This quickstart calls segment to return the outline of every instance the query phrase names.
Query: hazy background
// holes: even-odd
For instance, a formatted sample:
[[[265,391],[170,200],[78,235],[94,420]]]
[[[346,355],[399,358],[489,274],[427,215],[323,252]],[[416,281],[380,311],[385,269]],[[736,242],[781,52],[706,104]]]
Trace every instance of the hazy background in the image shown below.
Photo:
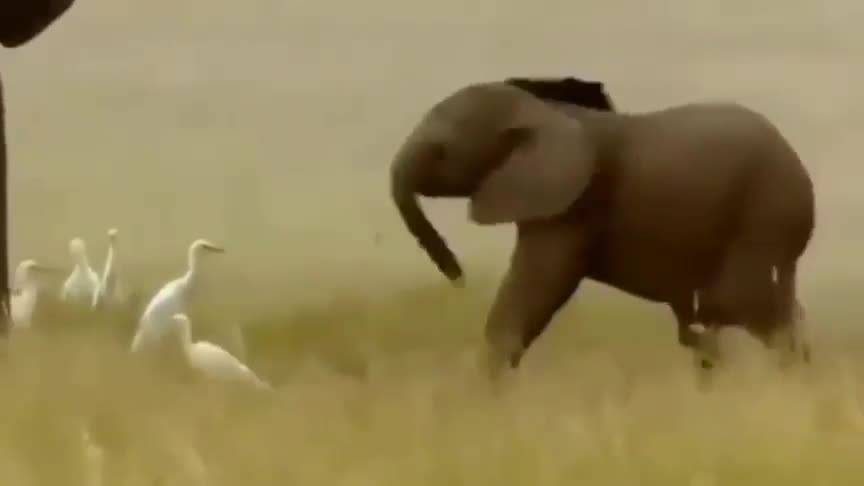
[[[88,239],[92,263],[101,269],[108,227],[120,229],[120,259],[127,281],[149,296],[157,283],[182,271],[186,248],[193,238],[206,237],[228,249],[213,260],[220,289],[202,294],[209,317],[224,324],[272,324],[247,327],[245,361],[277,389],[265,398],[140,373],[128,361],[128,335],[112,342],[84,332],[16,334],[0,369],[0,481],[4,484],[101,484],[84,478],[102,470],[105,485],[440,485],[445,484],[710,486],[860,484],[864,429],[864,339],[837,339],[836,331],[861,334],[864,276],[860,144],[864,126],[863,3],[846,0],[816,2],[760,1],[546,1],[447,0],[434,2],[290,0],[82,0],[32,45],[0,53],[7,107],[12,184],[13,262],[29,257],[70,266],[66,242],[74,235]],[[509,394],[492,397],[467,369],[482,339],[482,322],[512,242],[512,228],[483,228],[467,223],[464,200],[425,205],[467,268],[468,289],[451,289],[403,227],[388,199],[386,172],[394,150],[424,110],[454,89],[474,81],[533,75],[603,80],[620,110],[650,110],[694,100],[729,99],[744,102],[772,117],[800,152],[815,179],[818,209],[816,236],[802,263],[799,287],[816,335],[827,339],[815,349],[813,366],[780,375],[773,366],[732,368],[707,394],[694,385],[690,357],[677,343],[669,310],[590,284],[529,353]],[[78,331],[86,322],[63,316],[54,329]],[[197,339],[209,319],[194,317],[193,332]],[[102,452],[81,445],[84,429]]]
[[[412,124],[430,104],[465,83],[514,75],[573,76],[604,81],[620,109],[640,111],[701,99],[733,99],[763,111],[777,123],[799,151],[815,178],[818,210],[816,237],[802,262],[801,289],[812,316],[825,329],[835,321],[857,324],[863,313],[848,303],[861,295],[864,259],[860,258],[862,213],[860,143],[864,121],[861,17],[864,3],[843,0],[794,4],[778,1],[691,1],[502,2],[489,0],[418,2],[371,0],[355,4],[322,0],[186,1],[80,0],[55,26],[27,47],[2,52],[11,161],[13,262],[29,256],[55,263],[67,262],[66,243],[74,234],[88,239],[92,262],[101,268],[107,227],[119,227],[122,263],[160,279],[178,271],[190,240],[203,235],[229,249],[217,264],[227,273],[226,287],[253,296],[255,305],[285,306],[289,299],[325,295],[334,286],[367,289],[443,279],[405,231],[388,199],[386,175],[391,155]],[[466,222],[464,202],[428,202],[430,215],[465,264],[469,280],[481,270],[501,273],[512,242],[511,228],[480,228]],[[612,297],[649,312],[667,311],[615,293]],[[241,298],[237,298],[237,316],[252,309]],[[587,285],[586,295],[604,291]]]

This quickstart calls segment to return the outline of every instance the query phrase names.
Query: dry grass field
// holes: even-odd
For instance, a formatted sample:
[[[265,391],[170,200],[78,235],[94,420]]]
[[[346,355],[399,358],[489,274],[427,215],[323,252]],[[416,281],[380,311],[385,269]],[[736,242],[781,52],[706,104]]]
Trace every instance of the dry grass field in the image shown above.
[[[225,343],[231,326],[242,326],[247,363],[277,387],[269,395],[204,383],[187,375],[159,375],[128,360],[129,319],[90,319],[49,311],[43,328],[12,338],[0,372],[0,485],[325,485],[329,486],[490,485],[857,485],[864,481],[864,313],[859,303],[864,285],[860,141],[864,127],[864,35],[860,27],[864,4],[848,0],[818,2],[637,0],[512,2],[442,0],[437,2],[257,0],[251,1],[81,0],[49,32],[23,49],[0,53],[6,90],[12,184],[13,264],[26,257],[69,268],[66,242],[75,235],[88,240],[92,263],[102,265],[108,227],[118,227],[122,278],[149,297],[162,281],[182,271],[187,243],[204,236],[228,249],[211,261],[219,277],[192,316],[195,336]],[[698,387],[688,356],[678,348],[669,310],[587,284],[531,351],[505,394],[494,397],[471,367],[481,341],[483,319],[512,242],[512,228],[481,228],[467,223],[463,201],[431,201],[425,206],[467,268],[468,288],[451,289],[402,227],[385,188],[389,158],[412,122],[437,98],[464,83],[513,75],[572,75],[604,81],[621,110],[647,110],[698,99],[735,99],[763,111],[781,127],[803,156],[817,185],[817,231],[801,269],[801,295],[809,313],[816,360],[811,368],[779,372],[752,341],[732,335],[726,340],[735,357],[708,391]]]

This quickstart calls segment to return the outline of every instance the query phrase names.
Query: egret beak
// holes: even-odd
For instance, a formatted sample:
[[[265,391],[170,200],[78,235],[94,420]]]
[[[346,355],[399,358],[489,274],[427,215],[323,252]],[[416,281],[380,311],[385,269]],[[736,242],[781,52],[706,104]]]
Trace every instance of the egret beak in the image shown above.
[[[205,244],[201,246],[203,247],[202,248],[206,249],[212,252],[223,253],[226,251],[221,247],[211,244]]]

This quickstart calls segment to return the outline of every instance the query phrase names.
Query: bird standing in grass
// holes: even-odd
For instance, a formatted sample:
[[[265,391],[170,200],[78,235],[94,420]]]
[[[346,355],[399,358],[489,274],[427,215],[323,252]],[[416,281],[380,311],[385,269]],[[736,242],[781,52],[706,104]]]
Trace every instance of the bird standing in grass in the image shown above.
[[[114,228],[110,228],[107,233],[109,243],[106,258],[97,290],[94,294],[92,304],[93,308],[108,306],[119,303],[122,299],[122,294],[120,290],[115,263],[115,259],[116,245],[118,230]]]
[[[181,345],[190,366],[195,370],[210,378],[227,382],[246,383],[261,389],[271,390],[271,386],[260,378],[245,364],[226,350],[212,343],[205,341],[193,342],[191,338],[191,325],[188,316],[182,313],[176,313],[172,318],[180,335]]]
[[[61,300],[65,302],[80,303],[90,306],[99,286],[99,275],[91,268],[83,239],[75,237],[69,243],[69,251],[73,258],[75,266],[71,273],[64,283],[61,292]]]
[[[32,320],[38,298],[38,294],[41,288],[40,273],[60,273],[60,270],[41,265],[31,258],[20,262],[16,269],[14,279],[14,286],[10,300],[12,324],[14,328],[29,328],[32,324]]]
[[[138,352],[158,344],[167,331],[173,327],[173,316],[178,313],[187,313],[189,300],[200,284],[201,274],[201,261],[206,253],[222,253],[223,249],[204,239],[197,239],[188,247],[188,268],[185,274],[164,284],[149,302],[144,311],[139,321],[137,330],[131,345],[131,352]]]

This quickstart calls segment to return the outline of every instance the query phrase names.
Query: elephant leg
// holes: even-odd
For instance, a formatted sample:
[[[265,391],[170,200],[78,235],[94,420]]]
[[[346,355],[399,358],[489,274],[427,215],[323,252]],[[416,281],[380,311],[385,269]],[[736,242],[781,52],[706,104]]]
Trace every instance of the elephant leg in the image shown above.
[[[751,335],[761,342],[764,348],[769,352],[776,353],[782,367],[788,367],[794,360],[796,354],[797,342],[797,337],[795,334],[795,330],[788,326],[778,326],[774,328],[768,328],[763,325],[752,325],[747,327]]]
[[[810,346],[805,335],[807,326],[804,309],[797,297],[797,284],[796,279],[797,261],[790,264],[776,267],[775,280],[775,287],[779,309],[779,326],[786,334],[785,349],[791,354],[793,359],[809,364],[811,360]]]
[[[584,274],[585,235],[578,227],[552,222],[531,222],[518,225],[517,239],[510,266],[499,288],[494,302],[488,314],[486,325],[487,369],[494,382],[505,368],[517,368],[527,349],[542,333],[561,306],[567,301],[576,290]]]
[[[702,305],[701,313],[717,327],[741,325],[756,333],[768,332],[777,326],[779,316],[776,287],[772,280],[772,260],[776,257],[773,245],[758,234],[745,233],[728,247],[726,256],[716,274],[700,294]]]
[[[812,359],[811,346],[808,338],[806,335],[806,330],[809,326],[803,306],[796,300],[795,327],[797,335],[798,351],[802,360],[806,364],[810,364]]]
[[[804,335],[804,310],[796,296],[795,281],[795,264],[785,266],[780,266],[774,269],[773,278],[777,311],[776,320],[768,325],[750,325],[753,334],[768,348],[780,352],[781,366],[786,367],[796,362],[809,363],[811,359],[810,348]]]
[[[797,363],[809,364],[811,360],[810,346],[805,337],[803,331],[804,324],[801,315],[804,313],[800,310],[800,306],[796,301],[794,313],[788,319],[776,322],[774,326],[756,325],[747,326],[750,333],[764,345],[766,349],[779,352],[780,366],[786,368]]]
[[[716,331],[705,323],[699,322],[698,316],[699,312],[699,291],[695,290],[689,295],[676,300],[670,304],[677,321],[678,341],[680,345],[691,350],[693,354],[694,361],[697,367],[705,371],[712,370],[717,359],[718,347]]]
[[[698,331],[694,331],[697,340],[697,344],[694,348],[694,360],[702,371],[709,372],[715,369],[716,365],[720,361],[719,328],[710,323],[700,324]]]
[[[798,364],[809,364],[811,360],[811,354],[809,345],[802,335],[800,326],[795,322],[788,323],[784,322],[770,333],[762,333],[757,336],[763,343],[767,349],[777,352],[779,355],[780,366],[786,368]]]
[[[692,349],[696,347],[698,343],[698,335],[695,331],[692,326],[696,324],[696,313],[691,299],[680,299],[669,303],[676,319],[677,325],[677,336],[679,344],[685,348]]]
[[[795,263],[776,265],[771,263],[777,260],[778,244],[760,234],[746,234],[731,246],[721,270],[709,291],[712,308],[710,312],[718,315],[724,324],[735,324],[744,326],[749,333],[758,339],[769,349],[778,349],[787,357],[795,354],[798,339],[796,319],[795,276]]]

